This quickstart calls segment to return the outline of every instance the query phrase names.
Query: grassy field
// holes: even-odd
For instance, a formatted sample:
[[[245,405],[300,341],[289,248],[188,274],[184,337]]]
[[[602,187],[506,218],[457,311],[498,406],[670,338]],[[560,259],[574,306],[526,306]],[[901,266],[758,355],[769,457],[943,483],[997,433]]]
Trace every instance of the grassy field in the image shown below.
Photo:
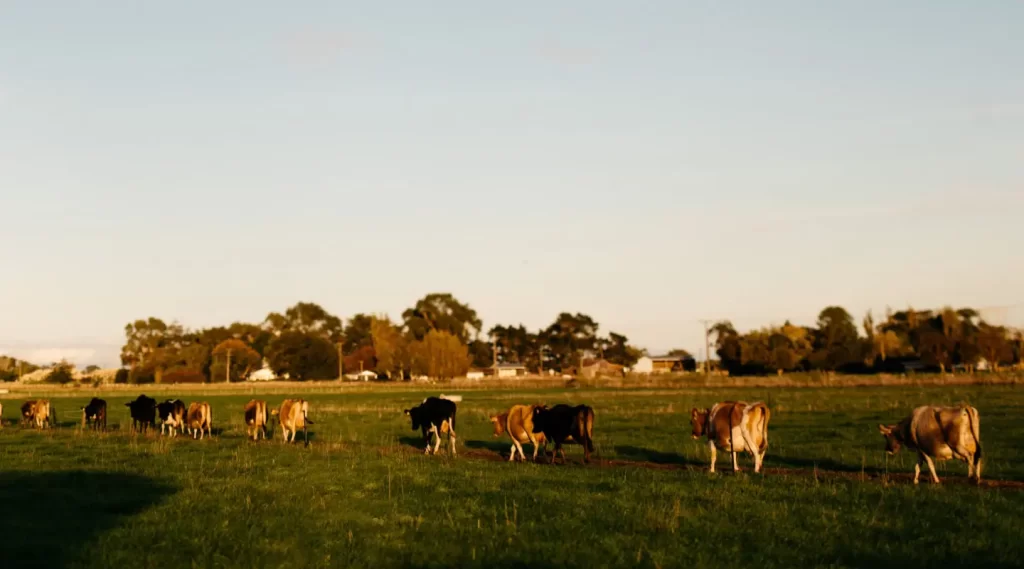
[[[185,402],[202,399],[213,404],[214,438],[202,441],[129,435],[124,391],[105,394],[111,410],[109,433],[80,432],[77,411],[93,393],[51,398],[62,422],[58,429],[39,432],[16,427],[20,397],[3,399],[5,427],[0,434],[0,566],[93,567],[731,567],[1020,567],[1024,524],[1024,390],[1014,385],[944,387],[608,389],[466,390],[458,413],[459,457],[422,456],[422,443],[401,411],[429,395],[452,389],[380,388],[306,394],[314,421],[310,445],[246,441],[240,408],[251,395],[181,394]],[[938,467],[943,486],[909,484],[915,458],[907,453],[887,458],[876,424],[896,422],[916,404],[969,402],[980,408],[986,484],[968,486],[963,462],[947,462]],[[570,465],[506,464],[509,443],[492,437],[488,416],[517,402],[585,402],[596,409],[597,462],[583,467],[579,447],[568,446]],[[706,447],[689,437],[688,409],[728,398],[767,401],[773,411],[765,474],[753,475],[749,458],[741,458],[745,473],[708,474]],[[275,393],[264,397],[275,407],[284,396]]]

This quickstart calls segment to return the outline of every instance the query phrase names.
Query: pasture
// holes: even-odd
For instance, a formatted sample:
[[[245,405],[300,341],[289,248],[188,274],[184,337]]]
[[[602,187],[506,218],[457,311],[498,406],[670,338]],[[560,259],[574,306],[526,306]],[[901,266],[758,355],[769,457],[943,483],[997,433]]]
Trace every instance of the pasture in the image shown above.
[[[204,393],[191,386],[165,393],[83,391],[72,396],[49,396],[61,421],[57,429],[36,431],[16,426],[22,395],[5,395],[0,447],[0,559],[6,567],[780,567],[1019,567],[1024,519],[1024,391],[1014,386],[962,386],[827,388],[759,388],[454,390],[448,386],[416,385],[303,393],[299,385],[293,394],[310,400],[311,446],[282,444],[276,423],[269,442],[246,440],[241,408],[252,395]],[[916,457],[906,452],[888,458],[877,423],[895,423],[919,403],[955,404],[963,400],[979,408],[986,469],[981,487],[967,485],[964,462],[939,463],[942,486],[909,483]],[[584,467],[579,446],[567,446],[569,465],[507,463],[509,440],[493,438],[488,416],[519,402],[587,403],[596,410],[596,461]],[[765,473],[754,476],[750,456],[741,456],[742,474],[728,472],[728,454],[719,454],[720,474],[707,473],[707,446],[690,438],[689,409],[724,399],[764,400],[772,409]],[[160,438],[158,426],[146,435],[130,435],[126,402],[139,393],[211,402],[214,437],[202,440]],[[459,457],[423,456],[421,437],[401,411],[441,392],[461,394],[457,423]],[[105,433],[81,432],[79,410],[94,394],[109,401],[109,430]],[[276,409],[284,394],[255,395]]]

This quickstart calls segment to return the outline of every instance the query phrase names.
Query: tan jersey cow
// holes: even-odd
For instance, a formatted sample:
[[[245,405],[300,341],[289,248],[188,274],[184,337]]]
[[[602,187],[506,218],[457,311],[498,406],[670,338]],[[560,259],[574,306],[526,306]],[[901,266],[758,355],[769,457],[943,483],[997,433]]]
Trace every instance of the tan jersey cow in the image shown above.
[[[517,453],[522,461],[526,460],[522,445],[528,442],[533,445],[533,460],[536,461],[539,450],[542,446],[546,450],[547,439],[544,433],[533,433],[533,415],[534,405],[514,405],[509,411],[489,417],[494,429],[494,437],[507,433],[512,442],[511,451],[509,461],[515,461]]]
[[[266,402],[262,400],[251,400],[244,406],[244,416],[246,425],[247,435],[254,440],[258,440],[261,433],[265,441],[267,432],[268,414]]]
[[[298,430],[301,429],[304,434],[304,443],[308,446],[309,442],[307,428],[307,424],[315,424],[308,416],[309,406],[309,402],[301,399],[295,400],[287,399],[282,402],[278,415],[283,437],[285,442],[289,442],[289,433],[291,434],[291,438],[290,442],[294,442]]]
[[[45,426],[52,426],[52,420],[53,412],[51,404],[49,400],[41,399],[39,400],[30,400],[25,402],[21,407],[22,421],[35,427],[41,429]]]
[[[955,407],[924,406],[916,407],[911,414],[896,425],[879,425],[879,429],[886,440],[886,451],[894,455],[903,446],[918,452],[918,461],[915,465],[914,484],[919,483],[921,462],[927,463],[934,484],[940,482],[935,471],[933,460],[943,461],[953,458],[965,461],[968,465],[968,478],[980,482],[982,466],[982,453],[978,410],[965,404]]]
[[[189,433],[196,439],[202,440],[204,433],[212,436],[212,411],[210,405],[206,402],[192,402],[189,406],[186,418],[186,422]]]
[[[737,453],[748,452],[754,457],[754,472],[760,472],[768,445],[767,430],[771,412],[763,402],[752,403],[727,401],[715,404],[712,408],[700,410],[693,408],[691,414],[692,437],[699,440],[703,436],[707,436],[710,453],[710,471],[714,473],[717,457],[717,449],[730,452],[734,471],[739,471]]]

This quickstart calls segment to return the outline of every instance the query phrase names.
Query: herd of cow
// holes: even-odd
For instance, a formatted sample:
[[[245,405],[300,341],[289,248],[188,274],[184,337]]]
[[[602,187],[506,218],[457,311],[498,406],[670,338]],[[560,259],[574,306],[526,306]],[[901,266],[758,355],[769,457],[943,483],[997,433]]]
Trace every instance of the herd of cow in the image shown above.
[[[897,424],[877,426],[886,441],[886,451],[893,455],[904,446],[918,454],[913,483],[918,484],[922,464],[927,464],[933,483],[940,483],[933,463],[956,458],[967,463],[969,479],[981,480],[982,460],[978,410],[971,406],[942,407],[929,405],[919,407]],[[508,411],[490,416],[495,438],[505,434],[513,441],[509,461],[526,460],[523,444],[532,444],[534,462],[542,448],[545,455],[548,441],[555,444],[550,460],[553,464],[559,454],[566,461],[563,444],[577,444],[583,447],[585,464],[594,451],[593,436],[595,413],[590,406],[561,404],[550,407],[539,405],[513,405]],[[707,409],[691,409],[690,420],[693,439],[706,438],[710,454],[710,472],[715,471],[718,450],[731,453],[733,470],[739,470],[738,453],[748,453],[754,458],[754,472],[760,472],[768,445],[769,407],[761,402],[723,401]],[[187,406],[180,400],[158,401],[143,395],[126,404],[132,420],[132,432],[144,432],[159,421],[162,435],[188,434],[199,439],[212,434],[212,412],[208,402],[194,402]],[[419,430],[424,438],[426,454],[437,453],[443,436],[447,434],[452,456],[456,454],[456,411],[460,396],[443,396],[425,398],[419,405],[403,411],[410,417],[413,431]],[[265,401],[254,399],[245,404],[243,411],[247,437],[258,440],[261,435],[265,440],[270,417],[277,416],[284,442],[294,442],[298,431],[303,430],[304,442],[308,446],[309,403],[301,399],[285,399],[278,409],[269,410]],[[40,428],[52,425],[54,413],[50,400],[25,401],[21,408],[22,423]],[[107,403],[94,397],[82,410],[82,428],[107,429]]]
[[[131,421],[131,432],[144,432],[159,422],[162,435],[166,434],[172,437],[187,433],[196,440],[212,434],[212,410],[208,402],[193,402],[187,406],[180,399],[161,402],[144,395],[140,396],[124,405],[128,408]],[[307,424],[314,424],[308,417],[309,405],[305,400],[285,399],[279,408],[268,411],[266,401],[252,400],[245,404],[243,411],[248,436],[257,441],[261,435],[266,440],[268,424],[272,415],[278,417],[284,440],[294,442],[298,429],[304,432],[304,442],[308,445]],[[40,428],[51,426],[54,417],[53,406],[48,399],[25,401],[21,407],[22,424]],[[104,399],[92,398],[88,405],[81,408],[82,415],[81,424],[83,429],[105,430],[107,425],[107,403]]]

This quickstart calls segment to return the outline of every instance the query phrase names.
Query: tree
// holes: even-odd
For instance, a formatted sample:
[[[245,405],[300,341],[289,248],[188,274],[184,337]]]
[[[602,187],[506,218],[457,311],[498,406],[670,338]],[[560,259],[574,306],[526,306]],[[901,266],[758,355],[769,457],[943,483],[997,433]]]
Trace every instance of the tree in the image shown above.
[[[344,368],[353,372],[357,371],[374,370],[377,368],[377,361],[375,349],[372,345],[364,345],[352,351],[346,351],[344,357]]]
[[[87,366],[82,370],[86,374],[90,374],[100,370],[101,368],[97,365],[92,364]]]
[[[384,316],[373,317],[371,324],[371,336],[377,361],[376,371],[393,379],[404,379],[405,372],[410,370],[410,358],[407,340],[402,334],[400,329],[392,323],[388,317]]]
[[[538,340],[537,335],[530,332],[521,324],[517,326],[495,326],[488,333],[497,350],[497,359],[499,363],[519,363],[531,369],[539,369],[540,363]],[[492,364],[488,361],[487,366]]]
[[[66,384],[74,382],[74,366],[63,359],[62,361],[53,364],[50,372],[44,379],[45,383]]]
[[[230,338],[222,342],[215,347],[212,353],[219,361],[215,362],[211,368],[211,380],[216,382],[215,377],[224,377],[226,382],[243,380],[253,371],[259,368],[264,358],[241,339]]]
[[[353,316],[349,319],[344,329],[343,351],[347,354],[358,350],[365,347],[373,345],[372,332],[372,316],[360,313]],[[349,369],[347,365],[345,367]]]
[[[674,348],[676,349],[669,350],[666,355],[672,357],[679,357],[685,359],[695,359],[692,355],[688,350],[679,348]]]
[[[489,367],[493,364],[494,352],[491,342],[479,339],[473,339],[467,346],[470,356],[472,366],[479,368],[485,368]]]
[[[276,336],[288,331],[311,335],[317,335],[331,342],[340,341],[342,334],[342,323],[339,317],[330,314],[318,304],[306,302],[300,302],[292,307],[287,309],[283,315],[279,313],[270,313],[264,321],[264,327]]]
[[[186,333],[182,326],[176,323],[168,325],[158,318],[151,317],[145,320],[138,320],[125,326],[126,344],[122,347],[121,358],[122,364],[131,367],[133,378],[151,375],[156,383],[161,383],[163,371],[174,362],[175,352],[182,347]]]
[[[561,313],[556,319],[541,335],[541,341],[545,350],[548,361],[546,363],[559,370],[564,371],[577,365],[582,357],[594,350],[597,332],[599,326],[591,317],[581,313]]]
[[[430,293],[416,303],[414,307],[403,312],[402,316],[405,328],[414,340],[422,340],[432,330],[445,331],[457,337],[465,344],[478,335],[482,327],[482,323],[475,310],[467,305],[460,302],[451,293]]]
[[[817,323],[817,331],[814,344],[815,349],[811,356],[813,365],[818,368],[833,371],[860,360],[861,356],[861,346],[855,324],[851,315],[843,307],[832,306],[824,308],[819,315]]]
[[[729,371],[731,375],[736,373],[742,369],[740,336],[730,321],[726,320],[715,323],[711,328],[710,332],[714,337],[714,344],[716,347],[716,352],[723,368]]]
[[[609,332],[608,338],[603,340],[603,357],[609,362],[627,367],[633,366],[639,358],[643,355],[642,351],[628,344],[628,337],[614,332]]]
[[[977,345],[981,354],[988,362],[992,370],[998,371],[1000,365],[1009,364],[1013,362],[1013,347],[1006,328],[1001,326],[993,326],[983,322],[979,326]]]
[[[338,366],[338,355],[334,344],[318,333],[306,333],[295,330],[283,332],[268,344],[266,357],[270,366],[278,376],[288,375],[291,379],[302,381],[314,379],[332,379],[337,376]]]
[[[416,373],[439,379],[450,379],[465,374],[469,367],[470,361],[467,346],[456,336],[445,331],[431,330],[422,341],[415,342],[413,346],[414,360],[413,368]]]

